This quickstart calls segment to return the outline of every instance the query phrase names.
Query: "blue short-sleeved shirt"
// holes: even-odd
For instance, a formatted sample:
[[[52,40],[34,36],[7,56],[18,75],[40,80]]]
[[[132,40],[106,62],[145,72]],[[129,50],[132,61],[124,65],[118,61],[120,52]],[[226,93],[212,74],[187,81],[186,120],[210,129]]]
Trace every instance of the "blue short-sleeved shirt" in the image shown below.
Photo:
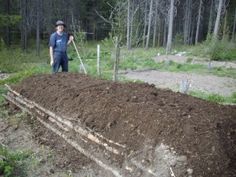
[[[60,36],[57,32],[53,32],[55,33],[51,34],[49,44],[50,47],[53,47],[53,51],[56,52],[66,52],[67,48],[68,36],[68,34],[63,32],[62,36],[61,34]]]

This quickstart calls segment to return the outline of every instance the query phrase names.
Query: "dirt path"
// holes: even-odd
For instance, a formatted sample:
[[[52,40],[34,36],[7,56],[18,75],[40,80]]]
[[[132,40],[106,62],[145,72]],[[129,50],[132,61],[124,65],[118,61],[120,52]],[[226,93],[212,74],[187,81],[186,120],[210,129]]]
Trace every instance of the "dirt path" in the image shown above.
[[[156,62],[171,61],[178,63],[184,64],[185,63],[195,64],[199,64],[208,66],[210,60],[206,58],[202,58],[189,56],[183,56],[180,52],[179,54],[173,55],[161,55],[154,58],[154,59]],[[235,68],[236,70],[236,64],[235,62],[231,62],[227,61],[228,62],[218,61],[211,61],[211,67],[220,67],[231,68]]]
[[[202,91],[210,93],[219,94],[219,95],[228,96],[232,95],[233,92],[236,92],[236,79],[234,79],[226,77],[219,77],[211,75],[201,75],[197,74],[181,73],[167,72],[152,70],[148,70],[144,71],[128,71],[124,74],[121,75],[124,76],[129,79],[136,80],[140,80],[146,82],[150,84],[154,84],[159,88],[168,88],[177,91],[179,90],[182,80],[190,79],[191,85],[190,90],[195,91]]]

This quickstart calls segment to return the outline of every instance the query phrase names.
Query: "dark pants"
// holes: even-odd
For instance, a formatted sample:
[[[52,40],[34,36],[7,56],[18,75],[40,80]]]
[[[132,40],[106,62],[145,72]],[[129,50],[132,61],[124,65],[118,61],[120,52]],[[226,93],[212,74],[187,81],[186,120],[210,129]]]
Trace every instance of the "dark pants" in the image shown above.
[[[60,67],[62,68],[62,72],[68,72],[68,60],[67,53],[65,52],[54,52],[53,56],[54,58],[54,62],[52,68],[52,72],[55,73],[59,71]]]

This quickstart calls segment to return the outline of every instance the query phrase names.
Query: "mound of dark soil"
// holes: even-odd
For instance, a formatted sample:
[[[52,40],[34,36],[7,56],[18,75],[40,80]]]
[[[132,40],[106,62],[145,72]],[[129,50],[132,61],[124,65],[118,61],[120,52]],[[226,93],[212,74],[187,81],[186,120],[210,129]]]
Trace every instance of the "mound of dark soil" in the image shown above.
[[[70,117],[84,125],[112,140],[126,145],[129,149],[140,150],[144,146],[145,142],[149,142],[154,146],[162,142],[174,148],[179,154],[186,155],[188,159],[188,166],[193,169],[193,176],[212,177],[220,176],[225,177],[229,177],[235,175],[236,153],[236,106],[224,106],[208,102],[189,96],[167,90],[161,90],[156,88],[152,85],[145,84],[127,83],[123,84],[114,82],[96,79],[83,75],[68,73],[57,73],[59,74],[33,76],[24,80],[13,88],[27,98],[60,115]]]

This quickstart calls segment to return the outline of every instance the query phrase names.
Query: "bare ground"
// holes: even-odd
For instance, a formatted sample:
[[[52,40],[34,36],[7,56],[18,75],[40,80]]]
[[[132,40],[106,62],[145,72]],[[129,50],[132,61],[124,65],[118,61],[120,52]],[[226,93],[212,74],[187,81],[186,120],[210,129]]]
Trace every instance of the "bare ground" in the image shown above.
[[[14,152],[22,152],[29,153],[30,157],[23,163],[25,163],[24,176],[35,177],[79,177],[84,176],[88,177],[107,176],[111,176],[92,161],[69,146],[61,139],[56,136],[51,135],[50,140],[47,134],[49,134],[48,130],[36,122],[30,122],[32,121],[30,117],[24,113],[20,112],[17,110],[9,110],[1,105],[0,114],[0,144],[6,146],[10,150]],[[69,151],[74,153],[75,157],[66,155],[64,154]]]
[[[128,71],[124,74],[121,75],[124,76],[129,79],[136,80],[140,80],[147,83],[156,85],[156,87],[161,88],[167,88],[171,89],[175,91],[179,91],[180,85],[183,80],[189,80],[191,84],[190,86],[190,90],[195,91],[203,91],[209,93],[220,94],[218,95],[228,96],[232,95],[232,93],[236,91],[236,79],[225,77],[219,77],[211,75],[204,75],[189,73],[180,73],[168,72],[153,70],[146,70],[142,71]]]

